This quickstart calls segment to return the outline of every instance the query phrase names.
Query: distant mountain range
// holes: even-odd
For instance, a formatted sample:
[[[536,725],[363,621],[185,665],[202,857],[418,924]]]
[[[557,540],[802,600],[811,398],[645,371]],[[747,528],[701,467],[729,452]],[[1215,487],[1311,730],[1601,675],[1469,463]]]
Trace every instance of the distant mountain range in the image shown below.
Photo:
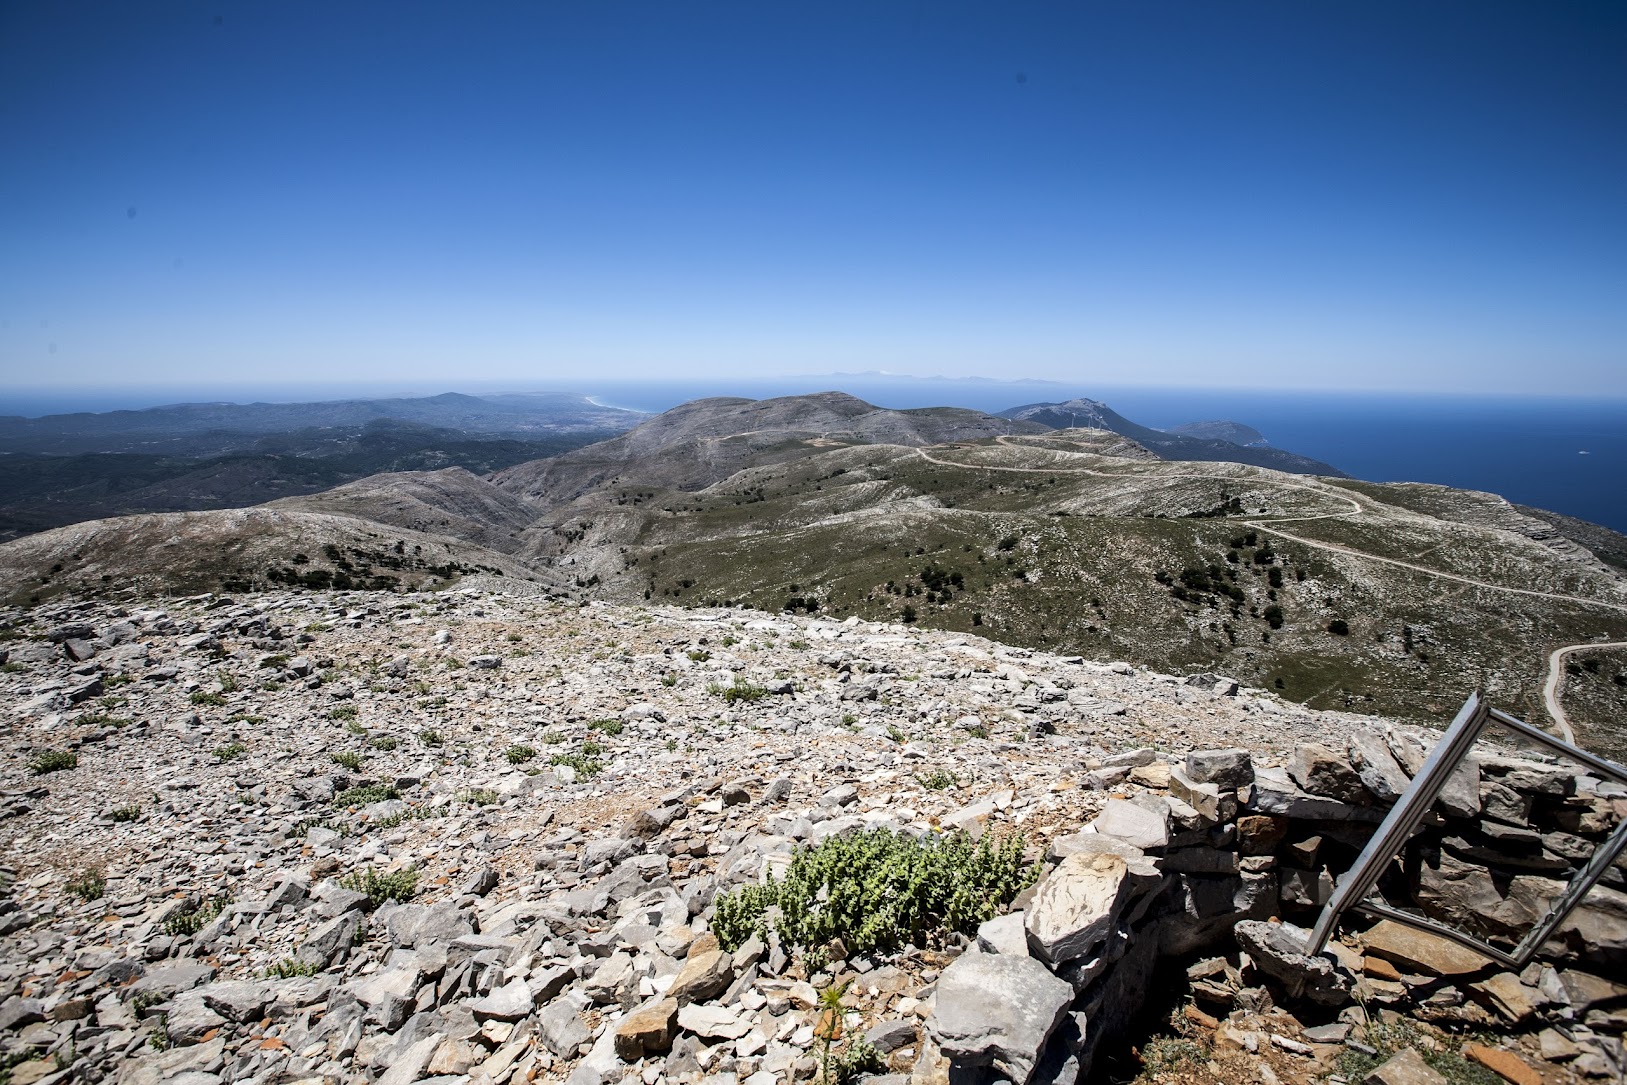
[[[124,516],[57,528],[0,545],[0,582],[10,603],[28,606],[69,593],[148,595],[281,587],[429,590],[478,574],[569,598],[727,605],[919,623],[986,634],[1011,643],[1193,672],[1220,671],[1313,705],[1425,718],[1448,714],[1471,688],[1496,689],[1499,702],[1540,717],[1546,657],[1555,647],[1627,638],[1627,581],[1602,559],[1627,554],[1627,539],[1598,527],[1516,508],[1497,496],[1428,485],[1359,483],[1286,452],[1216,439],[1214,422],[1184,434],[1140,428],[1091,399],[1030,405],[997,415],[957,408],[887,410],[839,392],[761,400],[719,397],[687,403],[590,444],[488,469],[391,470],[249,508]],[[1574,721],[1602,750],[1627,745],[1609,720],[1624,706],[1617,677],[1577,667]],[[1245,462],[1243,455],[1284,457],[1293,471]],[[414,432],[395,421],[359,434]]]
[[[639,423],[646,414],[600,406],[577,394],[472,396],[451,393],[427,398],[373,399],[307,403],[183,404],[139,410],[54,415],[37,418],[0,417],[0,539],[105,516],[242,507],[292,495],[313,493],[380,472],[435,470],[455,466],[483,474],[587,445]]]

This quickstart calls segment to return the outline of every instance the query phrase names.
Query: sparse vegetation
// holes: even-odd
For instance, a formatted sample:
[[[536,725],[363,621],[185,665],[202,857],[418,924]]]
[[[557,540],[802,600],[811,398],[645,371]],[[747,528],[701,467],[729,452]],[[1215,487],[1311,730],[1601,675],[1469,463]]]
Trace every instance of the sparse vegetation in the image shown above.
[[[341,792],[335,796],[334,803],[339,806],[360,806],[400,798],[400,793],[395,787],[383,784],[374,784],[354,787]]]
[[[223,706],[227,703],[223,694],[215,691],[195,690],[190,695],[189,699],[192,704],[202,706]]]
[[[201,930],[221,913],[229,899],[222,894],[192,899],[168,918],[163,925],[166,933],[174,937],[190,936]]]
[[[127,805],[116,807],[109,811],[109,818],[116,823],[131,823],[139,820],[142,814],[142,808],[138,805]]]
[[[330,753],[330,760],[352,772],[359,772],[362,765],[362,758],[358,753],[349,751]]]
[[[409,900],[415,895],[419,876],[416,870],[408,868],[393,872],[386,872],[376,867],[366,867],[355,871],[339,879],[339,884],[343,888],[362,893],[368,898],[369,908],[376,908],[389,900],[399,903]]]
[[[223,763],[232,761],[244,755],[247,751],[247,746],[239,742],[233,742],[218,747],[212,752],[219,762]]]
[[[505,752],[505,758],[511,764],[517,765],[525,763],[535,758],[536,752],[534,748],[528,745],[516,744],[509,747]]]
[[[770,695],[766,688],[736,674],[731,684],[710,683],[707,687],[707,692],[722,699],[725,703],[732,704],[739,702],[754,702]]]
[[[266,969],[263,974],[265,978],[274,979],[286,979],[313,976],[321,970],[319,965],[292,957],[287,957]]]
[[[81,871],[65,883],[64,887],[67,893],[86,902],[97,900],[105,895],[107,879],[104,871],[92,868]]]
[[[420,730],[418,735],[420,742],[426,746],[437,747],[444,744],[444,738],[439,731],[431,729]]]
[[[603,733],[610,736],[615,736],[621,734],[625,727],[621,720],[614,718],[595,719],[588,724],[589,728]]]
[[[500,801],[500,796],[497,791],[489,788],[473,788],[460,791],[455,797],[458,801],[474,805],[481,806],[494,804]]]
[[[603,769],[603,763],[587,752],[587,746],[592,744],[584,744],[582,751],[573,753],[561,753],[552,755],[549,761],[550,765],[567,767],[575,771],[579,778],[588,779],[598,775]]]
[[[77,754],[69,751],[47,750],[34,757],[29,763],[30,772],[35,776],[76,768],[78,764]]]
[[[332,708],[327,715],[330,720],[340,721],[353,720],[358,716],[358,707],[347,704]]]

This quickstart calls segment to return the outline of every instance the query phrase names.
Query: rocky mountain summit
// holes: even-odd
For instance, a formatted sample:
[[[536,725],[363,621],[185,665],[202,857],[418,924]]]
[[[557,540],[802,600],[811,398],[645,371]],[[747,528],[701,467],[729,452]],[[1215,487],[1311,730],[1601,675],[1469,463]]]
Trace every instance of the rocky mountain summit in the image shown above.
[[[5,700],[0,819],[0,1041],[11,1082],[166,1083],[604,1083],[1072,1082],[1107,1072],[1159,991],[1174,992],[1176,1028],[1140,1047],[1148,1080],[1405,1082],[1606,1079],[1621,1074],[1627,1013],[1627,885],[1618,861],[1531,967],[1517,975],[1443,939],[1353,916],[1326,956],[1304,957],[1301,930],[1421,760],[1431,734],[1385,719],[1309,710],[1217,674],[1174,676],[908,625],[742,611],[570,602],[517,582],[473,579],[439,594],[261,592],[142,602],[66,601],[0,613],[0,696]],[[1407,863],[1380,885],[1387,897],[1506,945],[1627,815],[1627,791],[1562,764],[1487,747],[1453,780]]]

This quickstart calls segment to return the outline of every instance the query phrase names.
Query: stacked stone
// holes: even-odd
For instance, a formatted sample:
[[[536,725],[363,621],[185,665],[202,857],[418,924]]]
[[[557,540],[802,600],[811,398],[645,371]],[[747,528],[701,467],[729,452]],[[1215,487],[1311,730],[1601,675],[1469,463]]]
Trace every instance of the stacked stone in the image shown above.
[[[1315,743],[1299,747],[1286,768],[1257,766],[1243,749],[1198,750],[1167,766],[1167,785],[1112,799],[1081,832],[1053,840],[1046,875],[1004,915],[982,926],[975,944],[941,976],[927,1033],[955,1071],[998,1075],[1018,1083],[1089,1075],[1093,1058],[1139,1011],[1158,957],[1189,955],[1234,938],[1243,956],[1199,967],[1198,995],[1227,1008],[1238,1003],[1245,980],[1268,983],[1287,1000],[1338,1007],[1360,988],[1365,1000],[1448,1009],[1468,1005],[1483,1023],[1549,1026],[1548,1047],[1577,1055],[1573,1036],[1601,1040],[1603,1052],[1617,1051],[1627,1015],[1613,1006],[1626,989],[1564,964],[1586,952],[1588,966],[1616,970],[1627,957],[1627,907],[1619,865],[1593,890],[1525,973],[1503,973],[1488,959],[1438,937],[1386,922],[1368,931],[1367,955],[1337,943],[1321,956],[1305,955],[1305,931],[1280,917],[1311,917],[1424,761],[1423,741],[1399,728],[1354,731],[1346,755]],[[1453,774],[1417,847],[1417,875],[1386,879],[1391,901],[1486,936],[1513,938],[1536,922],[1570,875],[1627,812],[1627,790],[1548,762],[1480,752]],[[1102,769],[1149,785],[1164,781],[1151,751],[1137,751]],[[1579,1069],[1605,1071],[1613,1060],[1593,1054]],[[1407,975],[1388,965],[1399,954],[1410,953]],[[1009,1013],[991,1013],[991,1003],[1012,1007]]]

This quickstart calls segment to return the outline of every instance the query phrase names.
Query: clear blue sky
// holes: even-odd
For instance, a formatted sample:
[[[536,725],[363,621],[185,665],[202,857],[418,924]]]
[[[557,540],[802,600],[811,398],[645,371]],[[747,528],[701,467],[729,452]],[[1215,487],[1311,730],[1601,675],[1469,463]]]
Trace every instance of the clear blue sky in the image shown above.
[[[1627,394],[1627,4],[1482,0],[919,3],[336,2],[36,2],[0,4],[0,378],[18,384],[440,379],[477,380],[797,373],[866,369],[1089,381]]]

